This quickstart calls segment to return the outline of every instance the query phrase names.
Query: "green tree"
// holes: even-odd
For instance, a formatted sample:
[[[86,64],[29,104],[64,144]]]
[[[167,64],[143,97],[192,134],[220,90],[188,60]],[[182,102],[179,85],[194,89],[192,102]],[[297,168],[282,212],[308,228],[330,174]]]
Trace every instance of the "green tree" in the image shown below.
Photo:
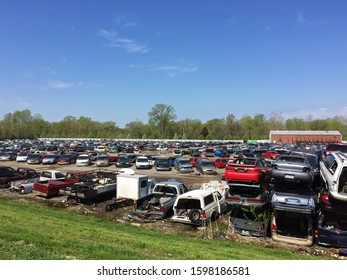
[[[157,128],[157,129],[159,133],[159,137],[163,139],[164,138],[166,137],[167,130],[171,121],[172,123],[176,118],[175,110],[171,105],[161,104],[157,104],[153,106],[151,110],[148,114],[149,118],[149,124],[150,124]]]

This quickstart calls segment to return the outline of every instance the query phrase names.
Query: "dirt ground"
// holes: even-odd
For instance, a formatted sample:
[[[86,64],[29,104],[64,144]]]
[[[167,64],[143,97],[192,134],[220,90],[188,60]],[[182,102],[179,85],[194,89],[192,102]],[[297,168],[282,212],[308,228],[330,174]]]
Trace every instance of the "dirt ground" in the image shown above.
[[[207,239],[218,239],[233,240],[239,242],[250,244],[258,244],[265,247],[276,248],[284,248],[302,254],[320,256],[327,256],[332,259],[347,259],[338,255],[338,250],[334,248],[327,248],[315,245],[310,247],[305,247],[275,242],[269,237],[264,238],[248,237],[235,234],[229,226],[227,214],[221,216],[217,222],[207,227],[198,228],[188,225],[178,223],[174,223],[168,219],[146,223],[141,223],[129,218],[128,214],[132,209],[131,201],[126,201],[116,205],[116,208],[111,211],[106,211],[106,207],[110,202],[110,200],[88,204],[70,204],[66,202],[66,197],[62,196],[47,198],[40,196],[36,193],[22,194],[5,189],[0,189],[0,195],[3,196],[15,198],[22,201],[36,201],[46,203],[48,207],[64,208],[69,211],[74,211],[86,215],[100,216],[116,223],[130,223],[134,225],[155,229],[159,231],[169,232],[184,236],[192,236]],[[200,184],[208,182],[212,180],[219,180],[224,172],[224,169],[218,169],[218,174],[214,176],[210,175],[202,175],[197,172],[186,174],[182,174],[173,169],[170,171],[164,171],[158,172],[153,168],[149,170],[137,170],[133,167],[136,173],[147,175],[151,178],[156,178],[159,182],[170,178],[174,178],[184,183],[187,187],[192,189],[199,188]],[[77,167],[73,164],[64,166],[54,165],[29,165],[37,171],[52,169],[64,172],[72,170],[92,170],[97,169],[96,166],[82,167]],[[1,165],[8,165],[14,168],[20,167],[29,166],[27,163],[7,162],[2,162]],[[103,169],[115,171],[120,169],[111,164],[109,167]],[[161,152],[160,155],[167,156],[170,154]],[[159,154],[156,152],[147,153],[153,155]]]

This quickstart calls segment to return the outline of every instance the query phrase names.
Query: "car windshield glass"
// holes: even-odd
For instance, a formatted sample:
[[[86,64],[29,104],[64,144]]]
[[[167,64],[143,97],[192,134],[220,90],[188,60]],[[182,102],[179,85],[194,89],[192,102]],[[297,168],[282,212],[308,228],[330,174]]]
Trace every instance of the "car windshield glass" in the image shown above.
[[[180,164],[183,164],[186,165],[191,163],[187,160],[184,160],[180,161]]]
[[[334,144],[330,144],[326,149],[326,150],[331,151],[340,151],[344,153],[347,153],[347,145],[340,145]]]
[[[56,155],[46,155],[45,158],[48,159],[52,159],[56,157]]]
[[[303,157],[291,157],[287,156],[289,157],[280,157],[278,160],[278,162],[289,162],[303,164],[305,163],[305,161]]]
[[[87,156],[79,156],[78,159],[81,160],[86,160],[90,158]]]
[[[229,194],[232,195],[236,195],[244,197],[256,197],[262,194],[263,192],[263,190],[259,187],[253,187],[245,186],[239,185],[241,186],[235,185],[229,185]]]
[[[309,195],[311,195],[311,192],[310,187],[300,183],[283,183],[279,184],[276,184],[274,187],[274,191],[277,192],[285,193],[290,194]]]

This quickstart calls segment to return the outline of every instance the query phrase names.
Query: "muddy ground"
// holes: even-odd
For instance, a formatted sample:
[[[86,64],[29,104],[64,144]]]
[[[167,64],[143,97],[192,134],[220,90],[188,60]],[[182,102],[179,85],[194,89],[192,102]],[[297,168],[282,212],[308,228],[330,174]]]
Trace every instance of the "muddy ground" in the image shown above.
[[[250,244],[258,244],[262,246],[273,248],[284,248],[301,254],[319,256],[326,256],[332,259],[347,259],[338,255],[338,250],[334,248],[327,248],[315,245],[310,247],[306,247],[274,242],[268,237],[264,238],[248,237],[242,236],[234,233],[228,224],[228,215],[225,214],[220,217],[219,221],[208,227],[197,228],[192,226],[172,222],[168,219],[146,223],[142,223],[129,218],[128,214],[132,209],[132,201],[126,201],[116,204],[116,208],[111,211],[106,211],[106,206],[111,202],[110,200],[85,204],[70,204],[66,202],[66,197],[62,196],[54,197],[48,199],[39,195],[35,192],[28,194],[21,194],[5,189],[0,189],[0,195],[3,196],[15,198],[22,201],[36,201],[44,203],[49,207],[65,208],[68,211],[74,211],[86,215],[100,216],[116,223],[130,223],[137,226],[152,228],[157,230],[186,236],[187,235],[207,239],[225,239]],[[189,188],[193,189],[199,187],[201,183],[205,183],[212,180],[219,180],[224,172],[224,169],[219,169],[218,174],[214,176],[208,175],[202,175],[197,172],[186,174],[181,174],[175,170],[158,172],[154,169],[148,170],[135,170],[136,173],[148,175],[151,178],[156,178],[159,182],[170,178],[174,178],[181,181]],[[89,170],[98,169],[94,166],[84,167],[76,167],[74,164],[65,166],[53,165],[45,165],[29,165],[33,168],[38,171],[50,169],[58,170],[65,172],[72,170]],[[26,163],[8,162],[2,162],[1,165],[8,165],[14,168],[26,166],[30,166]],[[102,168],[112,171],[116,171],[120,169],[111,164],[108,168]],[[164,153],[160,155],[169,155]]]

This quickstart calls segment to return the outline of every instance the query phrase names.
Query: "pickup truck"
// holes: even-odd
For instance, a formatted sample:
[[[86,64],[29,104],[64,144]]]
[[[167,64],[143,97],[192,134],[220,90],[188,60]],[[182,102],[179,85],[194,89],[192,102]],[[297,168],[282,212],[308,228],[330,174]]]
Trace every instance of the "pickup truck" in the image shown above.
[[[185,193],[189,191],[187,187],[184,184],[173,179],[168,179],[170,180],[157,183],[154,187],[151,194],[138,199],[134,201],[134,208],[132,212],[127,216],[130,218],[142,222],[149,222],[157,220],[163,219],[172,215],[173,211],[173,206],[178,196]]]
[[[200,189],[196,189],[183,194],[178,196],[175,201],[173,209],[174,209],[174,214],[171,220],[174,222],[178,222],[198,226],[206,226],[207,223],[217,220],[220,215],[226,211],[226,206],[224,198],[221,193],[217,190]]]
[[[39,175],[35,170],[31,168],[21,167],[17,168],[16,170],[11,167],[5,166],[1,166],[0,169],[0,187],[3,188],[7,188],[11,187],[11,183],[13,182],[17,182],[18,183],[26,181],[27,182],[33,182],[39,179]]]
[[[34,187],[34,183],[37,182],[47,182],[50,180],[61,180],[65,179],[65,175],[59,171],[55,170],[43,170],[37,179],[34,181],[23,180],[19,181],[15,181],[11,183],[11,190],[24,194],[31,193]]]
[[[33,190],[39,193],[44,196],[49,197],[53,196],[58,195],[60,190],[71,186],[75,183],[81,182],[85,180],[91,179],[95,177],[95,175],[93,171],[71,171],[66,174],[66,177],[62,180],[52,180],[40,182],[36,182],[35,181]]]
[[[108,198],[112,198],[116,196],[117,184],[116,185],[118,172],[99,171],[95,173],[95,178],[90,178],[71,185],[63,189],[59,189],[59,193],[67,197],[67,202],[72,203],[86,203],[98,201],[98,202],[106,200]]]

